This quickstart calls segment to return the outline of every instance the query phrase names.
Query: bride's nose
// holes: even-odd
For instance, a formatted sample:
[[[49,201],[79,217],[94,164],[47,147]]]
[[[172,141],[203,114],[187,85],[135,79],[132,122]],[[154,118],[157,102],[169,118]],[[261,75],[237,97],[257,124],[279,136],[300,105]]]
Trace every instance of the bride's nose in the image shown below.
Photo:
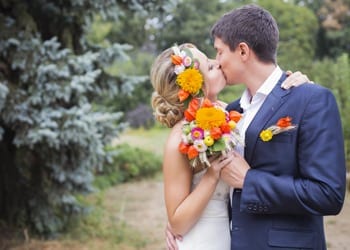
[[[221,66],[217,60],[213,59],[209,59],[209,62],[217,69],[221,69]]]

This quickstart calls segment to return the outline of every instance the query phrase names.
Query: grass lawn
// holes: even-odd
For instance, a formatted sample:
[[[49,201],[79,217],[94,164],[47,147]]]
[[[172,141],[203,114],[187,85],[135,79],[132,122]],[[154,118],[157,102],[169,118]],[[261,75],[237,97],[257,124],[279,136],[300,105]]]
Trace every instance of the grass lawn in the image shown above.
[[[138,147],[145,150],[148,150],[156,154],[163,155],[163,148],[166,140],[171,129],[166,128],[156,127],[149,130],[141,129],[128,130],[124,132],[121,136],[113,141],[113,145],[121,143],[127,143],[134,147]]]

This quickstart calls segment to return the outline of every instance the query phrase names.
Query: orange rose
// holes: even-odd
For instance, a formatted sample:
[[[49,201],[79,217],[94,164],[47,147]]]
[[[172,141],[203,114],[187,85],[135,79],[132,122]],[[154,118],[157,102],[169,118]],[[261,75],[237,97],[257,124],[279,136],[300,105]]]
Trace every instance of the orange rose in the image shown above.
[[[195,119],[196,113],[199,107],[199,99],[195,98],[193,98],[190,102],[188,108],[185,110],[184,115],[187,121],[193,121]]]
[[[240,120],[242,116],[242,114],[236,111],[230,111],[229,114],[230,121],[231,120],[237,123],[238,123],[239,119]]]
[[[220,126],[221,131],[224,133],[230,133],[231,132],[231,128],[229,124],[228,123],[224,123],[224,124]]]
[[[199,99],[197,98],[193,98],[190,102],[188,108],[189,109],[196,111],[198,110],[199,106]]]
[[[292,125],[291,122],[292,118],[287,116],[287,117],[280,118],[277,123],[277,127],[278,126],[282,128],[288,127]]]
[[[188,98],[190,94],[188,93],[190,92],[185,91],[182,89],[180,89],[178,93],[178,97],[180,101],[181,102],[182,102]]]
[[[191,122],[191,121],[195,120],[195,114],[191,113],[189,110],[185,110],[184,112],[184,116],[187,121]]]
[[[193,159],[199,155],[199,153],[193,145],[189,146],[187,155],[190,160]]]
[[[215,127],[210,130],[210,135],[213,139],[217,140],[218,139],[222,136],[222,133],[220,129],[221,128]]]
[[[185,142],[181,142],[179,145],[179,151],[184,154],[187,154],[189,149],[189,145],[184,143]]]
[[[177,65],[181,65],[182,63],[182,58],[180,56],[176,55],[171,55],[171,59],[173,64]]]

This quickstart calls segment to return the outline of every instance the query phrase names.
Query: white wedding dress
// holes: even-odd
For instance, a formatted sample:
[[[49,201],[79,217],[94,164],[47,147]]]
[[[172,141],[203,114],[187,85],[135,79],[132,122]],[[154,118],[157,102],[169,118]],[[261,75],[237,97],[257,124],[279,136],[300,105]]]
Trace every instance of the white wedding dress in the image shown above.
[[[183,241],[176,241],[180,250],[230,250],[230,239],[229,220],[228,213],[229,191],[229,186],[220,179],[212,197],[200,218],[198,221],[187,234],[183,236]],[[192,191],[196,186],[206,171],[206,170],[197,173],[193,176],[192,185]]]

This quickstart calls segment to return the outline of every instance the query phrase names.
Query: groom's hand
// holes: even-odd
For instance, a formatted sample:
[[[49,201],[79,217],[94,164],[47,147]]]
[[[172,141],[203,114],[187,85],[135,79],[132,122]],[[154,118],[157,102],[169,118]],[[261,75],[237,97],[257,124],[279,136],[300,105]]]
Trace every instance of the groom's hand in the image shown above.
[[[243,157],[238,153],[234,151],[230,157],[232,157],[232,161],[221,170],[221,178],[232,187],[242,189],[243,187],[245,177],[247,172],[250,168],[250,167]]]
[[[179,236],[174,235],[171,230],[171,227],[169,223],[167,223],[167,226],[165,232],[167,248],[167,250],[178,250],[178,245],[177,247],[176,239],[181,240],[182,240],[182,237],[178,235]]]

